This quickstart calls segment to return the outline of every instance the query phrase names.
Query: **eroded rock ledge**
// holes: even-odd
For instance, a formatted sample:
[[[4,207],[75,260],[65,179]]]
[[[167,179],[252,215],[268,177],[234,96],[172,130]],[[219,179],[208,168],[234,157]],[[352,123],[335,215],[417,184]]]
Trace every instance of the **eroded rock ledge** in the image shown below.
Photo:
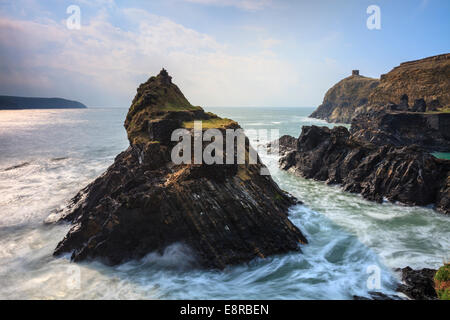
[[[408,102],[408,97],[404,95],[403,103],[399,104],[391,104],[380,106],[373,106],[368,111],[359,114],[352,119],[351,133],[358,139],[379,145],[390,144],[399,147],[416,144],[430,152],[434,152],[438,151],[445,152],[450,152],[450,113],[435,113],[415,112],[407,111],[409,107]],[[425,102],[421,99],[413,103],[418,108],[425,109]]]
[[[171,151],[175,142],[170,142],[170,135],[173,129],[181,127],[191,129],[193,120],[203,120],[204,127],[222,129],[239,127],[235,121],[221,118],[189,103],[164,69],[157,77],[153,77],[140,86],[126,119],[125,124],[130,142],[130,147],[119,155],[105,173],[78,193],[67,208],[60,213],[59,219],[73,222],[73,226],[55,250],[54,254],[72,253],[73,261],[98,258],[109,264],[117,264],[130,259],[138,259],[151,252],[161,252],[172,243],[183,243],[191,248],[200,267],[222,268],[227,265],[249,261],[254,258],[300,250],[299,245],[308,242],[298,228],[287,218],[288,208],[298,201],[280,189],[270,176],[264,176],[259,173],[264,166],[258,158],[257,164],[235,164],[225,165],[187,164],[175,165],[171,160]]]
[[[304,177],[341,185],[345,191],[360,193],[367,199],[381,202],[385,199],[410,205],[434,205],[440,211],[446,214],[450,213],[450,161],[438,159],[416,146],[404,147],[397,147],[390,145],[378,146],[355,139],[345,127],[336,127],[332,129],[326,127],[304,126],[298,140],[297,149],[288,153],[280,159],[280,165],[282,169]]]

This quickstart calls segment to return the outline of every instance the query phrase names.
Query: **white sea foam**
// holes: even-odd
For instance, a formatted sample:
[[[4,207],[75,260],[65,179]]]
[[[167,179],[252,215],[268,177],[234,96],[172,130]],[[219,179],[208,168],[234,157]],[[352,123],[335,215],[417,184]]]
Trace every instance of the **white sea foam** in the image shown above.
[[[20,144],[11,143],[9,139],[14,132],[0,137],[0,147],[9,153],[0,155],[0,168],[7,168],[27,161],[28,165],[0,173],[0,299],[19,299],[118,299],[175,299],[179,298],[202,299],[348,299],[355,295],[367,295],[367,267],[375,265],[381,269],[381,291],[391,294],[396,278],[393,268],[409,265],[413,267],[437,267],[448,256],[450,245],[450,227],[447,217],[439,214],[428,208],[413,208],[386,203],[382,205],[364,200],[361,196],[345,193],[338,187],[328,186],[323,183],[299,178],[278,170],[276,155],[261,155],[279,185],[305,202],[305,206],[294,206],[289,216],[308,238],[310,244],[301,246],[303,253],[293,253],[255,260],[249,263],[227,268],[223,271],[192,269],[195,259],[189,249],[179,243],[168,247],[162,254],[151,253],[139,261],[132,261],[116,267],[108,267],[99,262],[71,263],[68,256],[54,258],[51,253],[69,229],[70,225],[44,226],[43,221],[53,209],[60,208],[83,187],[104,171],[118,153],[128,147],[122,124],[126,110],[88,110],[71,113],[56,113],[52,115],[54,121],[61,124],[55,127],[44,125],[24,130],[30,119],[22,119],[9,127],[15,127]],[[305,111],[304,121],[290,121],[300,110],[266,112],[260,118],[254,110],[213,110],[214,113],[234,119],[233,111],[243,119],[240,123],[245,129],[251,123],[282,122],[280,134],[299,135],[302,124],[309,124],[311,120],[305,116],[311,111]],[[80,282],[78,287],[68,280],[75,280],[78,273]],[[26,117],[26,112],[22,112],[21,117]]]

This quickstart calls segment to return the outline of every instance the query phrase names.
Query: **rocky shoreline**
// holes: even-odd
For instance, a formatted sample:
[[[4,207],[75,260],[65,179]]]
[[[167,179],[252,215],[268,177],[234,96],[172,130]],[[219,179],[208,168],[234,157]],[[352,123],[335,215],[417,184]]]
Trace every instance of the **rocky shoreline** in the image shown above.
[[[415,270],[409,267],[407,267],[400,269],[395,270],[401,273],[401,277],[402,283],[398,286],[397,291],[404,294],[409,298],[413,300],[438,300],[438,297],[436,293],[435,284],[434,278],[437,270],[427,268]]]
[[[332,129],[325,127],[309,126],[311,127],[303,127],[301,134],[297,141],[297,148],[292,150],[292,144],[286,146],[281,143],[279,148],[287,153],[279,159],[281,169],[288,171],[306,178],[324,181],[329,184],[337,184],[342,186],[345,191],[362,194],[365,199],[380,202],[386,199],[392,202],[399,202],[409,205],[417,205],[421,206],[434,205],[441,213],[450,214],[450,161],[438,159],[416,146],[406,147],[397,147],[390,145],[379,146],[358,140],[344,127],[336,127]]]
[[[392,145],[398,147],[417,145],[429,152],[450,152],[450,113],[428,113],[417,111],[409,111],[408,99],[407,95],[403,95],[401,104],[390,104],[386,106],[374,106],[369,110],[354,117],[351,123],[351,133],[357,139],[379,145]],[[414,101],[414,107],[425,109],[425,103],[422,99]]]
[[[448,214],[450,210],[450,161],[437,159],[430,154],[434,152],[450,152],[450,113],[446,112],[450,105],[450,53],[401,64],[387,74],[382,76],[380,82],[373,85],[360,85],[355,85],[360,73],[355,70],[352,77],[346,78],[327,92],[323,103],[311,116],[334,122],[341,120],[347,122],[351,117],[351,127],[349,132],[344,126],[331,129],[324,127],[304,127],[295,147],[292,138],[284,137],[280,142],[281,157],[280,162],[281,168],[305,177],[340,185],[347,191],[361,194],[367,199],[380,202],[386,199],[392,202],[400,202],[408,205],[433,206],[439,211]],[[330,118],[331,114],[342,113],[345,109],[347,113],[346,118]],[[358,103],[356,97],[363,96],[365,103]]]
[[[240,128],[238,124],[232,120],[220,118],[213,114],[204,112],[202,108],[191,106],[164,68],[159,75],[151,78],[139,87],[125,121],[130,147],[116,157],[115,161],[103,174],[74,197],[68,207],[54,215],[58,221],[70,221],[73,226],[54,251],[55,256],[70,252],[72,261],[99,259],[107,264],[114,265],[133,259],[138,259],[152,252],[161,252],[167,247],[176,243],[184,244],[191,250],[197,265],[204,268],[219,268],[290,251],[300,251],[300,245],[308,242],[300,231],[288,218],[288,208],[299,201],[282,190],[269,175],[261,175],[261,170],[265,168],[259,159],[256,164],[251,164],[246,157],[245,164],[176,164],[171,161],[171,152],[176,142],[170,140],[174,128],[185,128],[192,137],[192,120],[203,120],[203,126],[220,130]],[[250,151],[246,142],[246,155]],[[232,156],[237,158],[235,147]]]
[[[369,297],[355,296],[352,298],[355,300],[438,300],[437,290],[435,284],[435,276],[438,270],[425,268],[415,270],[407,266],[408,267],[395,269],[395,272],[400,273],[401,280],[396,289],[397,295],[387,295],[378,291],[369,292]]]

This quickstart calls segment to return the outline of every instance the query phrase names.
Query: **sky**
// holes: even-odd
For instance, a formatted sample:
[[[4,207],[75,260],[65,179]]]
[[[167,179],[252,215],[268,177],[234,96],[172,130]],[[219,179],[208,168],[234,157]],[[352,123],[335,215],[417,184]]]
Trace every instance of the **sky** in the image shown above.
[[[80,101],[92,107],[99,106],[129,107],[139,85],[164,67],[192,104],[204,106],[316,106],[320,104],[326,91],[335,83],[351,74],[352,69],[359,69],[362,75],[376,77],[388,72],[402,62],[450,52],[450,1],[446,0],[318,0],[314,1],[262,0],[156,0],[149,1],[89,0],[0,0],[0,94],[45,97],[61,97]],[[369,5],[377,5],[380,9],[381,29],[368,29],[367,24]],[[71,4],[80,7],[80,29],[67,28],[67,20],[73,12],[66,13]]]

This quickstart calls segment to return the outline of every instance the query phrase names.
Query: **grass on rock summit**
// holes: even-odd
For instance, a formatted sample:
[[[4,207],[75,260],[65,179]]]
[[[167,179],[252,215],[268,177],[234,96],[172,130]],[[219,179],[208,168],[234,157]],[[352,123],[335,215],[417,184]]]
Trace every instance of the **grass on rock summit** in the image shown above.
[[[153,76],[146,82],[140,85],[128,113],[124,124],[131,144],[155,142],[150,139],[148,132],[150,123],[161,120],[179,121],[179,128],[193,128],[194,120],[201,120],[203,128],[207,129],[214,128],[235,128],[239,125],[234,121],[229,119],[221,118],[214,114],[209,112],[205,112],[201,107],[192,105],[185,97],[181,91],[176,85],[172,83],[172,79],[164,68],[157,76]]]

